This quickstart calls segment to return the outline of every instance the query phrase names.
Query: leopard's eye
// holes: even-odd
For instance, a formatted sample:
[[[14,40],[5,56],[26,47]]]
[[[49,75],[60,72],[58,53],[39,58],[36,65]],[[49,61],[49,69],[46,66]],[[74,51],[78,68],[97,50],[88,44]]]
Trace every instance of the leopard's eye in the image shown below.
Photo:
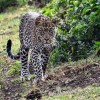
[[[49,31],[49,35],[53,36],[54,34],[54,32],[53,31]]]
[[[42,36],[45,34],[42,30],[40,33],[41,37]]]

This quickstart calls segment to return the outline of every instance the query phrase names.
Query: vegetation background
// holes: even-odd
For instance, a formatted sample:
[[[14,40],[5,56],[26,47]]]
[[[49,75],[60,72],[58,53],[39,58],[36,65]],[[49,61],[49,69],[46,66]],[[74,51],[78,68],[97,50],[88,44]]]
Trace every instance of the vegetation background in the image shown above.
[[[13,61],[6,57],[6,43],[8,39],[12,39],[13,43],[14,44],[12,49],[15,54],[18,50],[20,45],[18,36],[19,30],[20,16],[26,12],[33,11],[39,12],[49,17],[57,22],[56,34],[56,38],[57,48],[54,49],[50,58],[49,65],[49,66],[53,67],[52,70],[59,65],[59,66],[63,68],[62,64],[69,64],[73,65],[78,66],[84,63],[87,65],[88,64],[96,62],[100,62],[100,11],[100,0],[0,0],[0,70],[1,78],[0,76],[1,82],[0,81],[1,91],[2,89],[4,80],[2,79],[5,77],[6,78],[8,74],[13,75],[21,73],[20,72],[20,66],[19,61]],[[85,98],[86,94],[85,95],[83,90],[78,90],[74,92],[74,93],[62,96],[55,96],[49,99],[52,100],[67,100],[66,98],[70,98],[68,100],[80,100],[78,97],[79,95],[79,98],[82,92],[84,95],[83,96],[81,100],[89,100],[89,99]],[[96,88],[89,86],[90,87],[85,89],[91,92],[89,92],[90,100],[95,100],[92,98],[94,96],[90,95],[92,91],[95,91],[95,95],[99,93],[100,93],[100,91]],[[4,76],[3,69],[6,73],[7,72],[5,76]],[[78,91],[79,94],[75,93]],[[6,67],[8,68],[6,70],[5,66]],[[100,100],[98,99],[94,99],[97,100]],[[9,67],[6,66],[10,65],[9,66]]]

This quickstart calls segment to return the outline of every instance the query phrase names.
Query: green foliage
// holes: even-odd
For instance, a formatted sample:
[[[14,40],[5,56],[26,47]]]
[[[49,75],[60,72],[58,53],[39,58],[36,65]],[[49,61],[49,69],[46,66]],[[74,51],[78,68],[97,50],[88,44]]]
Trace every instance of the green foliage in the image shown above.
[[[58,53],[59,55],[59,51],[60,50],[56,49],[51,53],[53,54],[50,58],[50,63],[48,64],[56,66],[54,65],[57,63],[54,63],[60,61],[58,60],[59,56]]]
[[[100,50],[100,41],[95,41],[94,48],[94,49],[99,50]]]
[[[15,0],[0,0],[0,12],[5,11],[3,10],[7,8],[6,7],[10,6],[17,3],[16,2]]]
[[[9,71],[8,72],[12,75],[19,74],[21,69],[20,65],[18,61],[16,61],[14,65],[10,66]]]
[[[27,4],[29,0],[17,0],[18,5],[23,5]]]
[[[18,84],[20,82],[20,78],[16,78],[10,81],[14,84]]]
[[[100,2],[97,0],[80,0],[82,1],[76,0],[54,0],[49,4],[42,10],[45,15],[49,16],[54,19],[60,19],[59,26],[58,24],[57,37],[57,41],[58,41],[60,45],[57,50],[57,51],[55,50],[52,56],[51,57],[51,63],[55,61],[55,64],[58,62],[62,62],[72,60],[72,61],[77,60],[88,57],[92,52],[93,46],[95,41],[100,41]],[[54,59],[55,57],[56,59],[56,61]],[[56,51],[56,54],[55,52]]]

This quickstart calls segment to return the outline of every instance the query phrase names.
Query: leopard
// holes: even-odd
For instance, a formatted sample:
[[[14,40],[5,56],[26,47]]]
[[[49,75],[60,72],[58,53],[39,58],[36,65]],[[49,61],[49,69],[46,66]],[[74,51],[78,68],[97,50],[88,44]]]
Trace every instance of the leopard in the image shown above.
[[[12,41],[10,38],[7,42],[7,48],[6,46],[8,56],[12,59],[16,60],[20,60],[21,64],[21,79],[22,81],[24,77],[26,80],[30,80],[29,75],[31,74],[35,74],[35,76],[34,83],[38,83],[41,80],[45,80],[45,73],[47,69],[47,65],[50,57],[50,55],[52,51],[53,45],[55,38],[56,33],[55,30],[55,26],[56,28],[55,22],[52,21],[51,18],[48,17],[44,15],[40,14],[36,12],[29,12],[22,15],[19,27],[19,34],[20,46],[19,50],[17,54],[13,54],[11,48],[12,50]]]

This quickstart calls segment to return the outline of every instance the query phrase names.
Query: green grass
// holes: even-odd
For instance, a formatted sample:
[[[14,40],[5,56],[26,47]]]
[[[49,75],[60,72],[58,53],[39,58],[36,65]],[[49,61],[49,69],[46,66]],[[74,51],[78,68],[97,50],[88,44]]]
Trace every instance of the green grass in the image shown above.
[[[25,5],[27,6],[19,7],[14,7],[16,8],[12,7],[8,8],[5,13],[1,13],[0,16],[0,52],[5,53],[6,45],[8,39],[11,39],[13,41],[13,45],[12,50],[14,53],[17,52],[19,47],[20,47],[19,37],[18,33],[19,35],[19,29],[20,19],[21,15],[27,12],[32,11],[37,11],[39,10],[33,7],[32,5],[32,7]]]
[[[79,88],[75,90],[73,92],[65,93],[67,94],[62,94],[51,97],[44,97],[43,100],[100,100],[100,87],[92,86],[88,86],[88,87],[81,89],[83,88]]]

